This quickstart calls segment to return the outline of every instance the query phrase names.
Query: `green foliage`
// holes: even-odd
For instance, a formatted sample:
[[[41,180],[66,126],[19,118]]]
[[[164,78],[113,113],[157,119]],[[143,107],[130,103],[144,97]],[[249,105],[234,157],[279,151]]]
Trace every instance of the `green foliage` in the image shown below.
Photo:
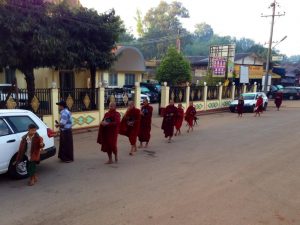
[[[96,68],[108,69],[115,59],[112,50],[121,33],[124,32],[120,18],[116,16],[113,10],[99,15],[95,10],[79,7],[70,8],[68,1],[56,5],[40,0],[1,0],[0,5],[0,67],[9,67],[15,69],[20,69],[25,75],[27,83],[29,102],[34,95],[35,84],[34,83],[34,68],[47,67],[55,67],[61,69],[69,69],[87,67],[95,75]]]
[[[179,2],[175,1],[169,4],[165,1],[161,1],[158,6],[153,8],[149,9],[145,16],[143,20],[143,29],[144,33],[138,40],[141,44],[138,46],[143,53],[146,59],[161,59],[166,53],[169,47],[175,45],[178,34],[184,36],[181,39],[181,46],[183,46],[190,41],[189,33],[182,25],[180,21],[181,18],[188,18],[189,14],[188,10]]]
[[[172,47],[168,49],[167,53],[163,58],[161,63],[157,70],[157,80],[161,82],[168,82],[168,84],[176,85],[177,84],[181,84],[191,80],[191,70],[190,63],[186,60],[184,58],[182,54],[178,53],[176,49]]]
[[[144,28],[143,23],[142,14],[140,10],[137,10],[135,20],[137,24],[136,30],[139,37],[142,37],[144,34]]]

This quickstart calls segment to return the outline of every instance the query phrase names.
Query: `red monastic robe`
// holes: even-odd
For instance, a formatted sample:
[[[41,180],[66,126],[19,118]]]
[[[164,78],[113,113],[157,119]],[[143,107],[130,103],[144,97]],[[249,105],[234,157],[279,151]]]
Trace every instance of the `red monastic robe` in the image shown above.
[[[283,97],[283,93],[279,92],[277,94],[276,92],[275,100],[275,104],[277,108],[281,108],[280,107],[282,103]]]
[[[260,97],[257,99],[256,106],[256,112],[263,112],[263,99],[264,98]]]
[[[196,114],[196,110],[194,106],[189,106],[187,109],[185,119],[190,127],[193,127],[194,122]]]
[[[151,129],[152,117],[153,107],[148,104],[146,105],[144,105],[141,109],[141,114],[142,112],[141,119],[140,128],[138,137],[140,142],[149,142],[151,135]]]
[[[172,137],[174,133],[174,128],[177,116],[177,107],[174,106],[174,105],[170,105],[166,107],[164,114],[164,116],[161,128],[162,129],[164,130],[165,137]]]
[[[113,153],[116,154],[117,152],[117,142],[119,129],[120,123],[120,114],[115,110],[110,110],[109,112],[105,113],[104,117],[102,121],[105,121],[109,123],[109,124],[105,126],[101,125],[100,124],[99,129],[97,143],[101,144],[101,151],[109,153]]]
[[[238,114],[243,114],[244,106],[244,100],[243,99],[239,99],[238,101],[237,110]]]
[[[131,145],[135,145],[137,140],[137,137],[139,133],[141,117],[141,113],[140,110],[134,107],[135,108],[129,109],[127,110],[123,118],[122,119],[119,132],[120,134],[128,137]]]
[[[184,110],[182,108],[178,108],[177,111],[177,115],[175,125],[176,130],[179,130],[181,127],[183,122],[184,116]]]

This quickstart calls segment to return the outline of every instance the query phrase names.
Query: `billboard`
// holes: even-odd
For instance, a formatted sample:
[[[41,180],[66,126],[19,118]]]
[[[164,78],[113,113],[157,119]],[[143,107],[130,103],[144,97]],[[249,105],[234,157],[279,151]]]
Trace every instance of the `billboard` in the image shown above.
[[[235,50],[235,46],[236,45],[232,44],[230,45],[221,45],[211,46],[210,49],[209,60],[209,64],[208,69],[212,71],[212,76],[215,77],[233,78],[234,64]]]

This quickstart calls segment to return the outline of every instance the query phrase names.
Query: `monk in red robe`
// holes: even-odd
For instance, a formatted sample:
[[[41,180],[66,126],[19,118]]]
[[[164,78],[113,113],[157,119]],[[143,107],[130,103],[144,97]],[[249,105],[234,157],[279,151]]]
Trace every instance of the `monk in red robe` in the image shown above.
[[[255,118],[258,114],[260,116],[263,111],[263,100],[262,96],[259,96],[256,103],[255,110]]]
[[[122,119],[119,132],[120,134],[128,137],[131,145],[131,150],[129,154],[129,155],[133,156],[133,153],[137,151],[136,143],[140,128],[141,114],[140,110],[136,108],[133,101],[130,101],[128,104],[128,108],[123,118]]]
[[[175,125],[176,130],[175,135],[176,136],[181,134],[181,130],[179,129],[181,129],[184,117],[184,110],[181,103],[179,105],[178,103],[177,114]]]
[[[283,97],[283,93],[281,92],[277,92],[275,97],[275,101],[274,101],[277,108],[277,110],[278,112],[280,108],[282,103]]]
[[[146,149],[148,146],[148,145],[151,135],[151,129],[152,117],[153,107],[149,105],[148,100],[146,99],[143,100],[143,105],[141,109],[141,120],[140,125],[139,136],[138,134],[140,144],[139,148],[142,148],[143,146],[143,142],[146,142],[145,147]]]
[[[185,120],[186,120],[188,124],[188,128],[187,132],[191,131],[189,130],[193,131],[194,122],[196,114],[196,110],[193,104],[193,102],[190,102],[185,115]]]
[[[242,117],[244,109],[244,101],[243,96],[241,96],[238,101],[237,107],[238,117]]]
[[[175,101],[171,100],[169,105],[166,108],[164,114],[164,116],[161,128],[162,129],[164,130],[165,137],[168,138],[168,143],[170,143],[174,133],[174,129],[175,123],[177,116],[177,107],[174,106],[174,102]]]
[[[115,157],[115,160],[116,164],[118,160],[117,147],[117,141],[119,129],[120,121],[120,115],[116,110],[116,104],[112,101],[109,105],[109,111],[105,114],[103,119],[101,123],[100,123],[97,142],[101,145],[101,151],[108,153],[107,154],[109,159],[106,164],[113,164],[112,155],[113,153]]]

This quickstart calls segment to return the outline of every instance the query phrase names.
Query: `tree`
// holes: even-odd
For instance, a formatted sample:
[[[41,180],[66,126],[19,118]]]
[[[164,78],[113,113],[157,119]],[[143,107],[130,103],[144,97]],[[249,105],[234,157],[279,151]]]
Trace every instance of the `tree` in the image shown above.
[[[199,23],[201,24],[196,24],[195,26],[195,30],[194,35],[196,40],[207,41],[211,40],[214,34],[214,32],[212,28],[209,24],[203,23]]]
[[[95,81],[97,68],[102,69],[108,69],[115,60],[114,54],[112,50],[116,47],[116,42],[119,38],[120,34],[124,32],[122,22],[118,16],[115,16],[114,10],[99,15],[95,10],[79,7],[81,8],[71,9],[63,4],[56,6],[51,16],[57,20],[56,24],[64,29],[68,35],[66,43],[64,48],[67,54],[70,55],[69,59],[67,63],[63,60],[58,63],[60,69],[62,65],[61,62],[65,63],[73,68],[86,68],[90,70],[91,78],[91,88],[94,90],[96,86]],[[92,92],[92,103],[94,103],[94,91]]]
[[[52,44],[55,42],[49,33],[46,6],[43,0],[30,0],[26,1],[18,0],[2,0],[0,7],[0,35],[0,59],[1,67],[8,67],[19,70],[24,73],[27,86],[29,104],[35,95],[35,87],[34,68],[46,66],[52,62],[47,61],[49,57],[45,57],[53,54],[54,50]]]
[[[157,69],[157,75],[156,79],[161,82],[167,82],[172,85],[181,84],[191,80],[191,68],[190,63],[186,60],[184,58],[182,54],[177,51],[174,47],[172,47],[168,49],[167,53],[163,58],[160,65]]]
[[[138,10],[137,9],[136,14],[135,20],[137,24],[136,30],[139,37],[142,37],[144,34],[144,28],[143,23],[142,14],[140,10]]]
[[[255,42],[251,39],[246,38],[242,38],[240,39],[239,39],[235,41],[236,47],[236,52],[239,53],[244,53],[248,52],[251,47],[255,45]]]
[[[165,1],[161,1],[158,6],[149,10],[146,14],[143,20],[144,28],[144,35],[138,41],[143,44],[140,47],[146,59],[157,58],[162,58],[166,54],[167,50],[170,46],[174,45],[179,34],[181,37],[181,43],[183,47],[189,40],[189,34],[187,30],[182,27],[182,23],[180,21],[181,18],[188,18],[189,14],[188,10],[179,2],[175,1],[169,4]]]
[[[95,88],[95,77],[97,68],[108,69],[115,59],[115,57],[112,51],[121,32],[123,32],[122,23],[120,19],[113,10],[100,15],[95,11],[81,7],[71,8],[65,1],[61,4],[57,5],[46,3],[42,0],[1,0],[0,9],[0,67],[18,68],[24,73],[27,84],[29,103],[35,95],[34,69],[42,67],[55,67],[61,69],[88,68],[91,72],[92,87]]]

